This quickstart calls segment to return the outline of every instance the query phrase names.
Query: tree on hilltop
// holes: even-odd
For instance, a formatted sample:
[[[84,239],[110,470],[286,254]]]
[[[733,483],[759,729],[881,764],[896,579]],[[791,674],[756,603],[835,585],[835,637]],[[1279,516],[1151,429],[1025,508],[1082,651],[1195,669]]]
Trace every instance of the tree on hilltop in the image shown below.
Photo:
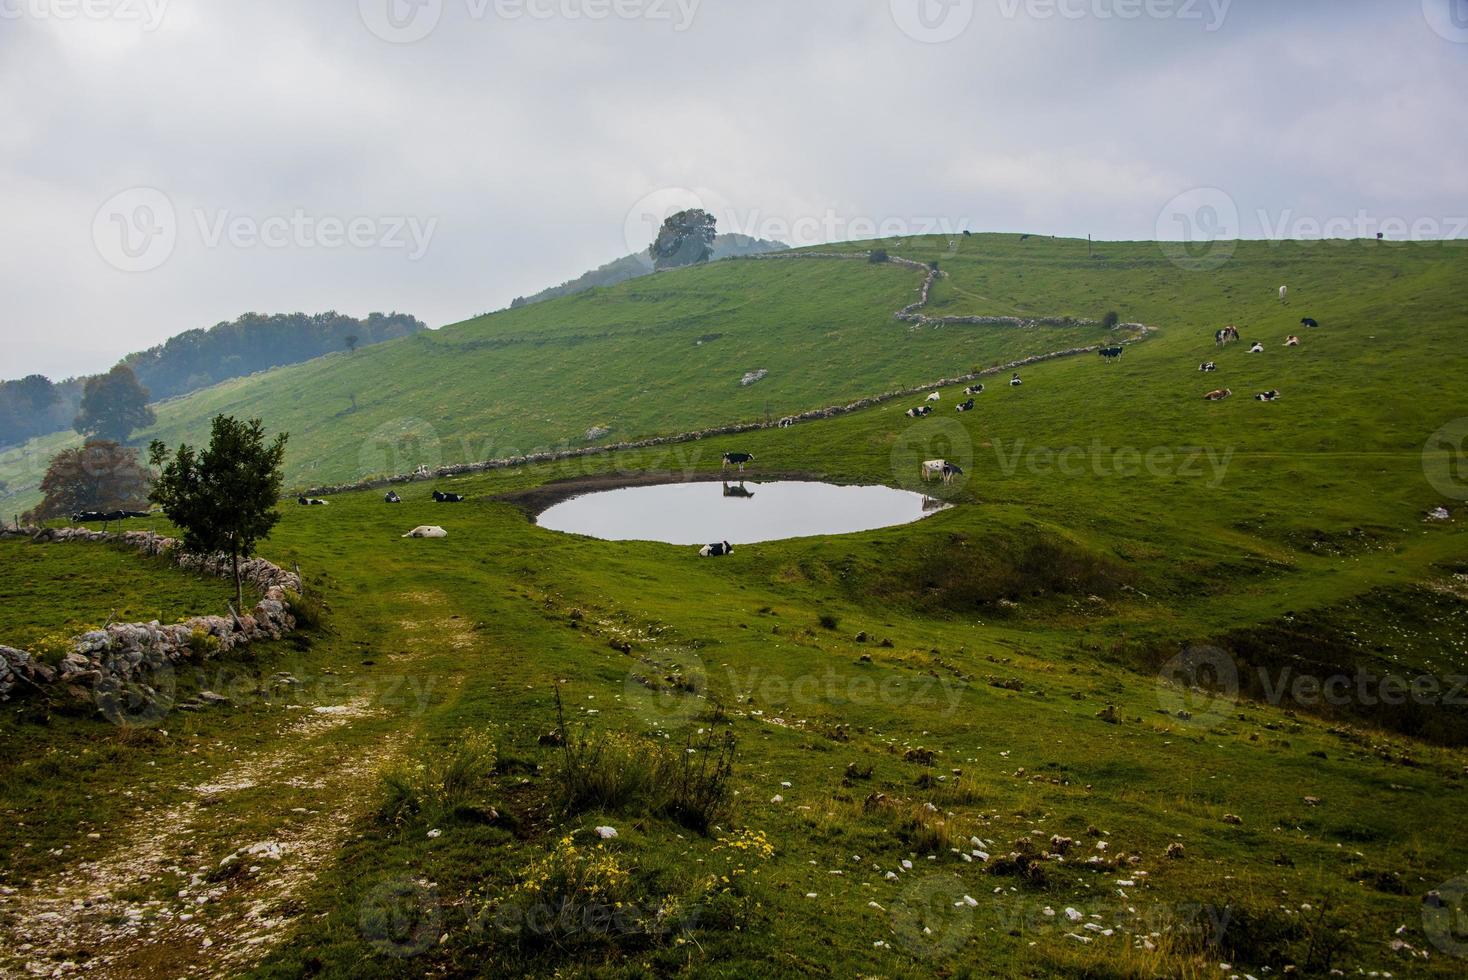
[[[657,270],[687,266],[707,262],[712,257],[714,241],[716,237],[716,218],[701,209],[689,209],[674,214],[666,219],[649,251]]]

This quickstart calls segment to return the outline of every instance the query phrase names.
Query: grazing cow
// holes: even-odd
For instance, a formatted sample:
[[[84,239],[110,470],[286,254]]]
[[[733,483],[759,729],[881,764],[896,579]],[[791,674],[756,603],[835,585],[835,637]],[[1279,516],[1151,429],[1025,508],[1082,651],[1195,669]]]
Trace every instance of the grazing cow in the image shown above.
[[[939,479],[946,484],[951,482],[955,477],[963,474],[963,469],[943,459],[926,461],[921,464],[920,475],[924,482],[928,482],[934,479]]]
[[[978,395],[984,393],[986,387],[981,383],[965,388],[965,395]]]
[[[439,539],[447,537],[447,533],[442,527],[434,526],[419,526],[403,536],[404,538],[427,539]]]
[[[444,493],[436,490],[432,493],[434,501],[440,503],[460,503],[465,501],[464,497],[458,494]]]
[[[1232,395],[1231,389],[1226,388],[1214,390],[1204,396],[1205,400],[1214,401],[1220,401]]]
[[[931,393],[927,396],[926,401],[933,402],[938,401],[942,398],[939,392],[936,391]]]
[[[719,557],[731,554],[735,547],[728,542],[724,541],[703,546],[698,553],[701,557]]]
[[[1319,325],[1315,319],[1306,317],[1300,319],[1300,324],[1308,328],[1317,328]]]
[[[1101,348],[1098,352],[1100,356],[1109,360],[1115,360],[1120,358],[1124,352],[1124,348],[1120,346],[1112,346],[1114,347]]]
[[[974,399],[969,399],[957,406],[957,412],[962,413],[973,410],[975,403]]]
[[[925,417],[931,414],[933,410],[930,406],[924,405],[908,410],[905,414],[911,418],[920,418]]]
[[[385,495],[384,502],[390,504],[398,504],[402,502],[400,496],[394,491],[390,491]]]
[[[302,506],[325,506],[329,504],[327,500],[308,498],[303,496],[298,498],[298,504]]]
[[[1260,353],[1264,352],[1264,345],[1260,342],[1256,342],[1250,347],[1249,353]]]
[[[797,420],[793,417],[786,417],[779,420],[778,425],[779,428],[783,429],[791,427],[795,425]]]
[[[745,499],[752,499],[755,494],[751,491],[747,490],[742,482],[737,485],[733,486],[727,483],[722,484],[723,494],[724,497]]]
[[[1229,325],[1217,331],[1215,335],[1215,342],[1217,346],[1222,347],[1232,342],[1238,341],[1240,337],[1237,327],[1233,325]]]
[[[1020,387],[1023,383],[1017,371],[1012,376],[1012,377],[1009,383],[1011,387]]]
[[[1260,393],[1255,395],[1255,400],[1263,402],[1272,402],[1280,399],[1280,394],[1278,390],[1271,390],[1269,391]]]
[[[1286,303],[1288,299],[1288,294],[1289,290],[1287,285],[1282,285],[1279,289],[1279,298],[1281,303]]]
[[[1298,336],[1294,335],[1289,335],[1286,340],[1284,346],[1289,347],[1296,347],[1300,345],[1300,340]]]
[[[738,466],[740,472],[743,472],[745,465],[753,461],[754,457],[751,453],[727,452],[722,455],[722,467],[726,468],[732,465]]]
[[[1211,373],[1216,371],[1217,369],[1215,362],[1210,361],[1200,364],[1199,371]]]

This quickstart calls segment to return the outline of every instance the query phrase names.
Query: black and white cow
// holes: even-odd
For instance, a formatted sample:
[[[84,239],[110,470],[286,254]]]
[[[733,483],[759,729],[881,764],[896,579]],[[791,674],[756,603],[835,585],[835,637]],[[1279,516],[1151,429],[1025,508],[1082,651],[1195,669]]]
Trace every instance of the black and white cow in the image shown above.
[[[1237,327],[1233,325],[1229,325],[1219,330],[1215,333],[1215,342],[1217,346],[1221,347],[1225,346],[1229,343],[1240,340],[1240,336]]]
[[[722,457],[722,467],[737,466],[742,473],[745,465],[753,461],[754,457],[752,454],[739,452],[725,452]]]
[[[1255,395],[1255,400],[1263,402],[1271,402],[1276,401],[1280,398],[1280,394],[1278,390],[1269,390]]]
[[[145,518],[151,516],[148,512],[126,511],[119,510],[110,512],[83,512],[71,515],[72,523],[109,523],[134,518]]]
[[[944,460],[939,459],[924,461],[920,467],[920,474],[923,481],[928,482],[935,479],[940,479],[945,483],[951,483],[954,478],[963,474],[963,470],[959,467]]]
[[[746,488],[742,482],[736,485],[731,485],[725,482],[722,486],[723,497],[743,499],[752,499],[755,494]]]
[[[1100,356],[1109,360],[1115,360],[1120,358],[1125,350],[1122,346],[1112,346],[1114,347],[1101,348],[1098,352]]]
[[[459,503],[464,502],[465,498],[461,495],[457,494],[445,493],[435,490],[433,493],[433,500],[439,503]]]
[[[779,420],[778,427],[782,429],[792,427],[795,425],[797,420],[793,417],[786,417]]]
[[[1215,362],[1210,361],[1199,365],[1199,372],[1216,372],[1217,367]]]
[[[1316,328],[1320,325],[1315,319],[1308,317],[1303,317],[1300,321],[1301,325],[1308,328]]]
[[[1016,371],[1012,376],[1012,377],[1009,383],[1011,387],[1020,387],[1023,383],[1018,373]]]
[[[1265,349],[1262,342],[1256,342],[1250,347],[1249,353],[1263,353]]]
[[[971,398],[957,406],[957,411],[960,413],[968,412],[974,409],[975,403],[974,399]]]
[[[933,411],[931,406],[924,405],[909,410],[905,413],[907,417],[914,418],[921,418],[930,415]]]
[[[298,498],[298,504],[302,506],[324,506],[328,505],[328,501],[320,499],[310,498],[302,496]]]
[[[735,547],[726,541],[704,545],[697,553],[702,557],[721,557],[731,554]]]
[[[982,384],[976,384],[965,389],[965,395],[978,395],[984,393],[986,387]]]
[[[400,496],[394,491],[389,491],[384,498],[384,502],[390,504],[399,504],[402,502]]]

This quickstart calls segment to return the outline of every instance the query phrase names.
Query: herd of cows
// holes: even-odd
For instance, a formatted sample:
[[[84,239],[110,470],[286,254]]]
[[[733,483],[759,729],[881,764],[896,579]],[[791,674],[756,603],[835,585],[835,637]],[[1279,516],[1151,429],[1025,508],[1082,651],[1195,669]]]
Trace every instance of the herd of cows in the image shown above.
[[[1233,325],[1228,325],[1215,332],[1215,345],[1221,349],[1232,343],[1239,342],[1241,338],[1238,328]],[[1203,396],[1204,400],[1216,402],[1231,397],[1233,393],[1230,387],[1214,389]],[[1273,402],[1280,399],[1280,392],[1276,388],[1254,394],[1254,400],[1262,402]],[[1287,348],[1294,348],[1302,345],[1299,335],[1291,334],[1286,337],[1283,346]],[[1205,373],[1215,373],[1218,369],[1217,363],[1211,360],[1200,364],[1198,370]],[[1300,324],[1307,328],[1319,328],[1318,320],[1308,317],[1301,317]],[[1263,342],[1254,341],[1249,348],[1249,353],[1258,354],[1266,352]],[[1281,287],[1280,296],[1282,302],[1286,300],[1288,295],[1288,287]]]

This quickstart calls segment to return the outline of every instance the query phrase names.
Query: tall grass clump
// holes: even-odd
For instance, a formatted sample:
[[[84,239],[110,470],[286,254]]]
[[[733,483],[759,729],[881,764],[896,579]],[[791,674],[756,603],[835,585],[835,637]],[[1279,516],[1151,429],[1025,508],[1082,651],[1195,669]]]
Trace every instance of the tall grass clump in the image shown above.
[[[708,731],[700,737],[690,735],[680,748],[628,733],[572,733],[567,730],[558,693],[557,698],[558,726],[562,755],[558,779],[562,807],[570,814],[592,811],[639,812],[670,819],[703,835],[731,814],[733,799],[732,778],[736,741],[732,733]]]
[[[481,819],[488,812],[485,799],[497,759],[495,743],[488,732],[473,732],[426,761],[411,765],[397,764],[386,769],[381,776],[382,799],[378,808],[378,819],[392,825],[401,825],[420,819],[432,822]]]

